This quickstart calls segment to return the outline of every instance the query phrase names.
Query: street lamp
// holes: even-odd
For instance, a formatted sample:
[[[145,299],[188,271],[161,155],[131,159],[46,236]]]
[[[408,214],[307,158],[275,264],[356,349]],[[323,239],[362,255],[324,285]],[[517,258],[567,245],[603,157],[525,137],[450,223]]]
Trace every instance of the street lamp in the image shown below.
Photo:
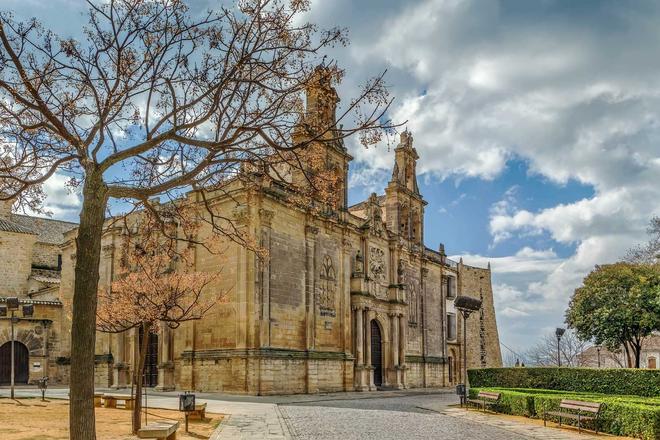
[[[15,338],[14,325],[21,319],[15,316],[15,312],[19,309],[20,303],[19,299],[16,297],[7,297],[5,306],[0,306],[0,316],[7,316],[7,312],[10,312],[11,342],[11,355],[10,359],[11,365],[11,392],[10,390],[11,399],[14,399],[15,395],[14,389],[15,387],[15,348],[14,344]],[[26,304],[22,306],[23,317],[31,317],[34,312],[34,306],[31,304]]]
[[[463,390],[462,403],[467,403],[467,325],[466,327],[467,320],[470,314],[480,309],[482,304],[482,301],[478,299],[466,296],[457,296],[454,302],[455,308],[460,311],[463,317],[463,352],[464,350],[463,359],[463,373],[464,383],[462,389]]]
[[[561,361],[560,342],[561,338],[565,332],[566,330],[563,328],[556,328],[555,334],[557,339],[557,352],[558,366],[561,367]]]
[[[601,347],[600,345],[596,345],[597,355],[597,362],[598,368],[601,368],[601,359],[600,355],[601,351]]]

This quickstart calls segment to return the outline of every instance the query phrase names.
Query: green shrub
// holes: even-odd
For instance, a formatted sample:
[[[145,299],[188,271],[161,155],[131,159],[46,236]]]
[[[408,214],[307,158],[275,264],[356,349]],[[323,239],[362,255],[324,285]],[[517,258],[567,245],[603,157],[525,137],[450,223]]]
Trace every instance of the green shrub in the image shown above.
[[[660,439],[660,398],[645,398],[637,396],[619,396],[590,393],[562,392],[554,390],[534,389],[516,389],[486,388],[485,390],[501,393],[500,404],[495,407],[496,411],[508,414],[539,418],[543,418],[544,411],[558,411],[561,399],[566,399],[601,402],[605,404],[599,416],[599,427],[601,431],[617,435],[633,436],[647,440],[653,440]],[[475,397],[480,389],[476,388],[470,388],[470,395]],[[557,421],[557,417],[548,417],[548,420]],[[570,420],[564,420],[564,423],[576,423]],[[593,429],[593,426],[586,426]]]
[[[579,392],[654,397],[660,396],[660,370],[636,369],[606,369],[572,368],[543,367],[541,368],[502,368],[472,369],[468,371],[469,383],[475,387],[491,387],[539,389]]]

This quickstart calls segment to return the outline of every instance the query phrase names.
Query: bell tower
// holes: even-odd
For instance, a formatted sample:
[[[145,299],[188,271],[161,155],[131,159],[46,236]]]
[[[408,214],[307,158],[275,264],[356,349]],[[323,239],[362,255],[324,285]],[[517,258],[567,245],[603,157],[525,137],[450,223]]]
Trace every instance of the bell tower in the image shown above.
[[[334,75],[332,69],[321,65],[314,70],[306,87],[306,103],[304,116],[294,133],[294,140],[298,142],[313,139],[310,145],[301,152],[301,156],[309,155],[306,166],[313,168],[312,172],[319,176],[328,176],[328,180],[334,180],[331,191],[336,194],[336,208],[344,211],[347,207],[347,189],[348,167],[352,157],[347,151],[342,138],[341,129],[337,127],[336,114],[337,106],[340,100],[333,84]],[[294,182],[304,185],[309,176],[304,176],[299,172],[297,177],[294,177]]]
[[[419,157],[413,145],[413,135],[406,130],[400,135],[400,142],[395,151],[395,161],[391,179],[386,190],[386,216],[389,230],[397,234],[402,238],[415,245],[423,246],[423,228],[424,208],[427,203],[422,197],[419,191],[416,174],[416,164]]]

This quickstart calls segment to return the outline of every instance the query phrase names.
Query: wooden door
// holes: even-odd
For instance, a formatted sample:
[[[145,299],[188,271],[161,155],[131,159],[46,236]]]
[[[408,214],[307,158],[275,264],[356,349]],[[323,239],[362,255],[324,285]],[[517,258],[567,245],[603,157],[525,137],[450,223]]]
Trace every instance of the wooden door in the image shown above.
[[[382,341],[380,328],[378,324],[375,320],[371,320],[371,355],[372,365],[374,369],[374,384],[379,387],[382,383],[383,374],[382,355]]]
[[[143,376],[143,386],[148,387],[155,387],[158,383],[158,335],[151,333],[148,340],[147,351]],[[140,327],[139,338],[140,342],[142,339],[143,331]]]
[[[29,352],[26,346],[20,342],[16,341],[14,343],[14,348],[15,384],[27,384],[29,377]],[[0,385],[7,385],[11,383],[11,342],[7,342],[0,347]]]

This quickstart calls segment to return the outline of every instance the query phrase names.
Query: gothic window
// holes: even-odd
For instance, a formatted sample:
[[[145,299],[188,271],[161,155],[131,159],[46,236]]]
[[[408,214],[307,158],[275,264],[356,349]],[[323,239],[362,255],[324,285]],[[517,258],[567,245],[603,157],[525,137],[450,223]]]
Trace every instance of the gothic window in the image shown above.
[[[415,285],[411,283],[409,289],[409,318],[408,320],[409,324],[417,324],[418,318],[419,300]]]
[[[336,316],[335,307],[336,275],[331,256],[326,255],[323,259],[320,276],[321,281],[319,299],[320,312],[322,316]]]
[[[408,239],[410,235],[409,225],[410,219],[410,213],[408,205],[402,205],[400,209],[400,234],[403,238]]]
[[[448,313],[447,316],[447,340],[450,341],[455,341],[457,337],[456,316],[456,314],[452,313]]]
[[[412,222],[411,229],[411,239],[417,243],[421,238],[421,229],[420,212],[415,208],[411,217]]]

